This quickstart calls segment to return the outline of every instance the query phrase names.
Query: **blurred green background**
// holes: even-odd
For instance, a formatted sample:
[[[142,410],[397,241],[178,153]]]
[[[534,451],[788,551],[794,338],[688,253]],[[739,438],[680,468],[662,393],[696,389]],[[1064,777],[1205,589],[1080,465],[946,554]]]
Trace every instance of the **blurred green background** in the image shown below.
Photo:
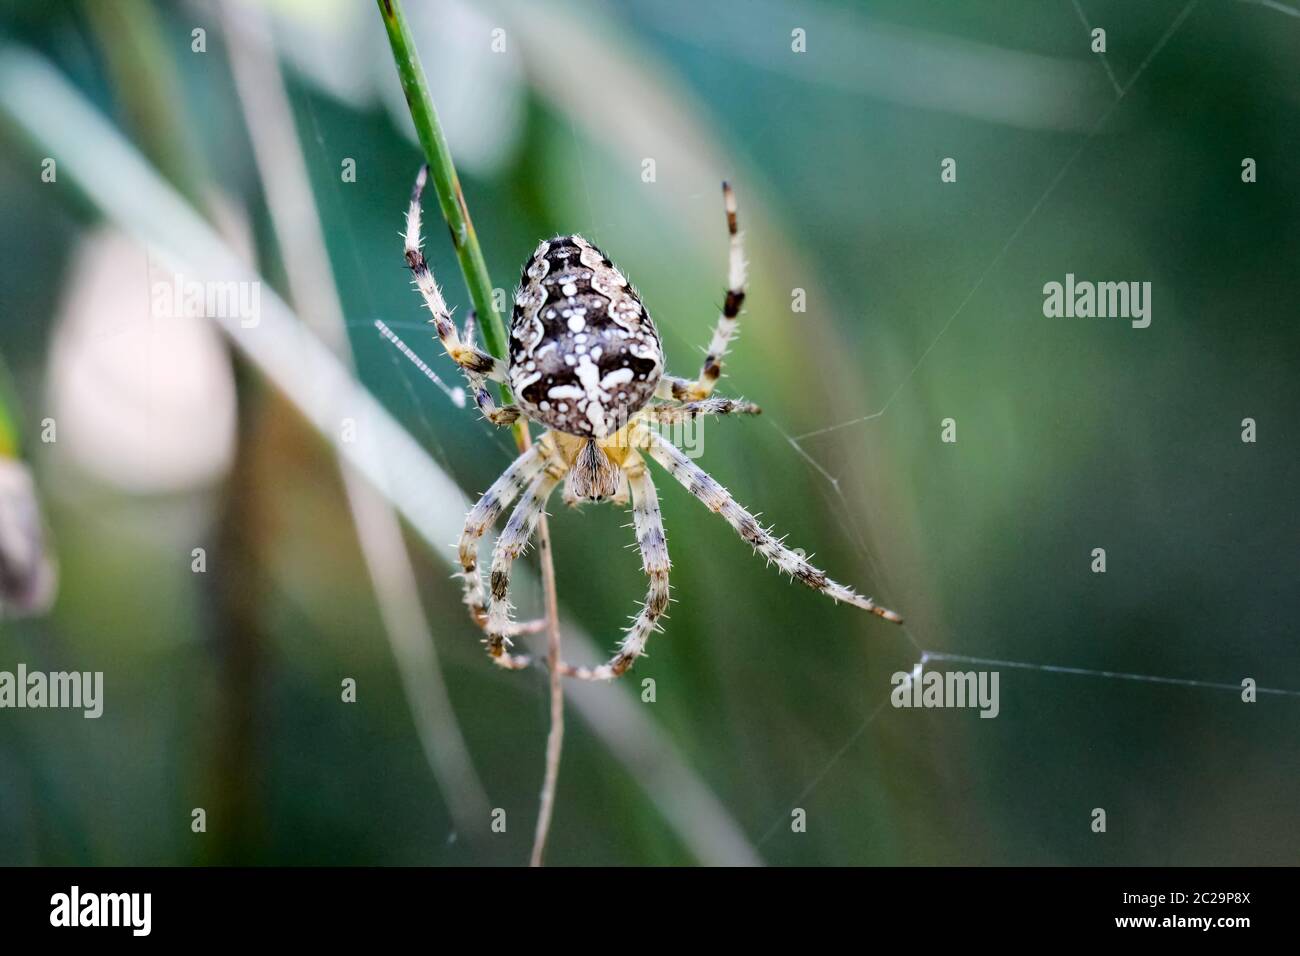
[[[702,465],[830,572],[906,615],[905,632],[788,583],[665,476],[659,478],[678,604],[629,680],[575,691],[548,860],[555,864],[1214,864],[1295,863],[1300,852],[1300,698],[1266,694],[1249,706],[1233,691],[1002,667],[1000,717],[890,709],[890,676],[929,652],[1300,691],[1296,421],[1300,236],[1300,16],[1244,2],[808,2],[412,0],[407,8],[495,284],[508,290],[539,237],[578,230],[616,259],[644,294],[677,374],[694,374],[724,291],[726,245],[718,181],[735,182],[751,265],[751,295],[720,392],[760,402],[762,419],[706,423]],[[207,322],[151,319],[147,289],[169,275],[69,181],[41,182],[42,149],[0,115],[0,342],[60,568],[60,592],[49,615],[0,624],[0,668],[104,670],[105,713],[0,710],[0,864],[521,864],[531,843],[548,713],[543,673],[503,674],[488,664],[450,574],[451,543],[406,538],[452,708],[487,807],[506,810],[506,833],[490,833],[487,813],[456,820],[448,790],[474,784],[442,778],[428,762],[378,610],[331,449]],[[4,4],[0,58],[13,71],[42,56],[285,292],[287,250],[278,247],[228,55],[257,45],[240,30],[267,12],[361,379],[468,496],[481,492],[511,459],[511,440],[452,403],[372,329],[382,317],[449,382],[455,377],[401,265],[402,212],[419,159],[376,8],[370,2],[138,3]],[[606,652],[645,590],[624,512],[605,506],[575,512],[551,505],[561,606]],[[1041,287],[1065,277],[1152,282],[1153,323],[1043,317]],[[426,251],[460,316],[469,302],[431,199]],[[1092,51],[1085,21],[1107,31],[1106,63]],[[540,608],[536,585],[522,583],[520,616]],[[207,833],[191,833],[191,808],[207,809]],[[192,548],[208,551],[208,573],[191,572]],[[1090,831],[1094,807],[1107,810],[1108,833]],[[943,158],[957,159],[957,182],[940,182]],[[346,677],[358,681],[357,703],[339,701]],[[1258,182],[1242,183],[1242,158],[1257,161]],[[1107,549],[1107,573],[1089,571],[1096,547]],[[807,832],[791,832],[793,807],[807,810]],[[58,422],[57,442],[39,441],[44,418]],[[957,443],[939,441],[943,419],[956,420]],[[1240,441],[1245,417],[1258,422],[1258,442]]]

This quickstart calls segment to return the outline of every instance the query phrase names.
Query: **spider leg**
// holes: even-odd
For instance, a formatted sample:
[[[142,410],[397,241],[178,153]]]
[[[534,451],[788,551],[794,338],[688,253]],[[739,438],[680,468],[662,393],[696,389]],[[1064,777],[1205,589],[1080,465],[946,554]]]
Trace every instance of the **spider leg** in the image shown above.
[[[510,404],[499,407],[481,377],[467,371],[467,377],[477,405],[484,416],[490,423],[500,426],[508,426],[514,424],[520,417],[522,413],[518,406]]]
[[[448,355],[467,372],[495,381],[505,381],[506,371],[504,363],[469,343],[463,342],[452,320],[440,290],[421,250],[421,212],[420,199],[428,174],[427,166],[422,166],[415,182],[406,219],[405,246],[405,258],[416,283],[433,317],[432,322]]]
[[[508,602],[509,579],[512,563],[524,552],[550,496],[564,475],[564,466],[553,460],[532,480],[523,496],[516,505],[494,547],[487,612],[487,645],[489,654],[497,664],[508,669],[520,669],[529,665],[529,657],[512,655],[506,650],[514,626],[510,620],[510,606]]]
[[[670,375],[663,375],[657,385],[653,397],[665,400],[688,401],[695,383],[688,379]]]
[[[467,367],[463,367],[470,389],[481,412],[490,423],[500,426],[512,425],[523,414],[517,405],[510,404],[499,406],[487,386],[485,377]],[[476,349],[476,313],[472,308],[466,318],[461,338],[465,347]]]
[[[486,631],[488,618],[488,607],[482,579],[478,569],[478,556],[481,539],[506,508],[546,465],[548,453],[541,443],[532,446],[517,458],[495,481],[472,508],[467,516],[458,547],[464,590],[464,603],[468,606],[471,617],[478,626]],[[532,633],[541,629],[545,621],[514,625],[518,633]]]
[[[724,182],[722,187],[723,191],[729,237],[728,285],[722,311],[706,353],[706,357],[697,380],[689,387],[688,398],[695,400],[708,398],[721,375],[723,358],[736,329],[739,313],[746,294],[746,264],[737,223],[737,211],[734,193],[729,184]]]
[[[785,573],[836,601],[843,601],[896,623],[902,623],[902,619],[897,613],[875,604],[872,599],[861,596],[851,589],[828,578],[824,572],[814,567],[800,554],[788,548],[768,530],[763,528],[752,514],[737,503],[727,490],[671,443],[656,433],[646,430],[641,434],[650,455],[670,472],[672,476],[712,511],[721,515],[754,550]]]
[[[633,519],[644,570],[649,579],[649,588],[646,600],[620,644],[619,650],[606,664],[591,668],[560,663],[559,670],[566,676],[584,680],[611,680],[624,674],[642,653],[650,634],[659,629],[658,622],[666,610],[669,602],[669,575],[670,563],[657,493],[643,460],[637,455],[624,466],[633,501]]]
[[[651,422],[661,424],[674,424],[690,420],[702,415],[761,414],[760,407],[747,401],[718,397],[712,397],[707,399],[680,404],[656,404],[645,407],[646,419]]]

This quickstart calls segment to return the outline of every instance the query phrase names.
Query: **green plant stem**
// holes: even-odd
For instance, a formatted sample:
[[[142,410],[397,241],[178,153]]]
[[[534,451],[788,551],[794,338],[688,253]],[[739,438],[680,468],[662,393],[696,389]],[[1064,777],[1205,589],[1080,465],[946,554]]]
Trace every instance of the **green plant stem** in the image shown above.
[[[0,355],[0,458],[21,458],[22,441],[19,423],[21,416],[18,403],[18,394],[4,359]]]
[[[502,360],[506,355],[506,335],[503,322],[493,303],[493,289],[480,245],[467,208],[459,180],[400,0],[377,0],[391,46],[398,74],[418,137],[427,159],[431,178],[444,218],[448,224],[454,249],[478,318],[478,324],[487,351]],[[504,401],[510,401],[509,387],[503,384],[501,388]]]
[[[400,0],[377,0],[390,42],[399,77],[417,133],[427,159],[433,184],[478,318],[486,350],[502,361],[507,356],[504,323],[493,305],[491,281],[455,169]],[[561,644],[555,574],[547,516],[543,511],[537,526],[538,547],[548,638],[550,724],[545,753],[545,770],[530,866],[542,865],[552,819],[564,736],[564,696],[560,670]],[[515,441],[521,450],[532,444],[527,423],[522,417],[514,426]],[[510,389],[501,383],[502,401],[511,402]]]

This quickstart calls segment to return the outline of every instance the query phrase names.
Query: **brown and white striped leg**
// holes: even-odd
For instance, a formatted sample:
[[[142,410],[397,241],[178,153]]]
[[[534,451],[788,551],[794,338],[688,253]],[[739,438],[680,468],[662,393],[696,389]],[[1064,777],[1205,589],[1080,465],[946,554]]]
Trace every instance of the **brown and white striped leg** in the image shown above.
[[[729,184],[722,184],[729,237],[728,286],[723,308],[708,348],[700,374],[690,391],[689,398],[697,400],[708,397],[721,375],[723,359],[729,343],[735,332],[740,311],[746,292],[746,264],[737,223],[737,211],[734,193]]]
[[[495,545],[490,580],[487,615],[487,647],[490,655],[498,665],[512,670],[527,667],[531,660],[526,656],[514,656],[507,652],[513,627],[508,599],[510,569],[513,561],[523,554],[552,493],[563,477],[564,466],[552,459],[532,481],[511,514]]]
[[[657,385],[654,397],[662,400],[689,401],[695,383],[688,379],[670,375],[663,375]]]
[[[803,556],[786,547],[783,542],[761,526],[755,517],[736,502],[729,492],[665,438],[646,429],[641,433],[651,456],[670,472],[672,476],[712,511],[721,515],[769,564],[774,563],[783,572],[836,601],[844,601],[895,623],[902,623],[902,619],[897,613],[875,604],[872,599],[859,595],[851,589],[828,578],[825,573],[811,565]]]
[[[761,410],[758,405],[745,401],[719,397],[712,397],[707,399],[680,404],[655,404],[647,406],[645,410],[647,421],[659,424],[674,424],[690,420],[702,415],[760,414]]]
[[[591,668],[560,664],[561,674],[583,680],[612,680],[624,674],[642,654],[650,634],[661,629],[658,623],[669,603],[669,574],[670,564],[657,493],[644,462],[638,456],[635,462],[629,461],[625,468],[633,500],[633,516],[638,546],[642,556],[643,568],[649,579],[649,588],[646,600],[620,644],[619,650],[606,664]]]
[[[427,180],[427,166],[422,166],[417,176],[406,218],[405,257],[409,268],[430,312],[438,335],[449,356],[466,371],[494,381],[505,381],[505,364],[471,344],[464,343],[452,320],[440,290],[421,250],[421,194]]]
[[[488,421],[494,425],[507,426],[517,421],[522,413],[518,406],[511,404],[499,406],[490,391],[483,375],[463,367],[471,391],[478,407]],[[471,309],[465,321],[461,339],[463,346],[476,350],[476,313]]]
[[[475,623],[486,631],[488,616],[486,593],[478,567],[478,556],[482,537],[523,489],[529,485],[546,464],[547,455],[542,445],[536,443],[519,456],[495,481],[472,508],[467,516],[458,547],[464,590],[464,600]],[[523,631],[531,632],[531,625],[524,625]]]
[[[503,426],[513,425],[520,417],[522,413],[518,406],[511,404],[499,406],[491,394],[483,378],[466,370],[466,376],[472,393],[478,407],[488,421],[494,425]]]

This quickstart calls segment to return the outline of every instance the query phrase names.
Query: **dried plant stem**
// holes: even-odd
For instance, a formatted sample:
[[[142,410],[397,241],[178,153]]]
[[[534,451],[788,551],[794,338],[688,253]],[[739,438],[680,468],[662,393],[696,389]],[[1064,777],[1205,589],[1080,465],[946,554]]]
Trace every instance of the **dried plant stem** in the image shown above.
[[[561,644],[557,608],[558,604],[550,542],[543,515],[539,528],[539,554],[542,565],[542,581],[547,621],[548,648],[547,655],[550,697],[550,725],[546,747],[546,763],[530,866],[541,867],[551,823],[563,744],[564,726],[563,678],[560,670]]]
[[[428,162],[433,187],[451,235],[452,241],[479,323],[486,350],[499,359],[506,357],[506,336],[503,321],[494,306],[491,281],[456,171],[400,0],[377,0],[416,132]],[[557,665],[561,654],[556,583],[547,516],[543,513],[538,524],[539,556],[548,639],[548,661],[550,677],[550,726],[546,749],[546,762],[537,823],[530,865],[541,866],[552,816],[563,741],[563,689]],[[531,440],[526,421],[521,418],[514,427],[516,442],[521,451],[530,446]],[[511,400],[508,386],[501,384],[503,403]]]

